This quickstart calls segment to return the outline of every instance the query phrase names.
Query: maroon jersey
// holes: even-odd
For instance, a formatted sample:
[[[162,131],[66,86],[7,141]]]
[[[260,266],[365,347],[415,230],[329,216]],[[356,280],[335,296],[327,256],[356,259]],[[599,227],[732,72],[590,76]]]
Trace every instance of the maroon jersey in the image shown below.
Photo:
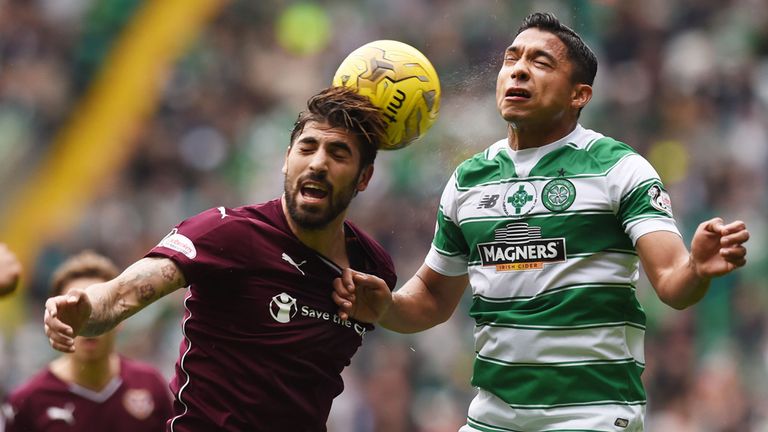
[[[179,266],[190,285],[184,303],[186,311],[182,326],[184,338],[171,387],[175,397],[175,415],[167,424],[171,432],[205,431],[324,431],[333,398],[343,391],[341,372],[361,344],[363,335],[374,327],[353,320],[341,321],[331,297],[333,280],[341,275],[341,269],[327,258],[300,242],[290,230],[278,199],[263,204],[232,209],[219,208],[209,210],[182,222],[147,255],[170,258]],[[351,268],[382,277],[392,290],[396,281],[392,260],[379,244],[350,223],[346,221],[347,247]]]
[[[120,358],[120,376],[116,377],[102,390],[97,392],[71,383],[64,382],[47,369],[37,374],[28,382],[13,392],[1,409],[6,423],[6,432],[84,432],[103,431],[114,432],[163,431],[167,421],[172,415],[171,400],[165,380],[160,374],[148,365]]]

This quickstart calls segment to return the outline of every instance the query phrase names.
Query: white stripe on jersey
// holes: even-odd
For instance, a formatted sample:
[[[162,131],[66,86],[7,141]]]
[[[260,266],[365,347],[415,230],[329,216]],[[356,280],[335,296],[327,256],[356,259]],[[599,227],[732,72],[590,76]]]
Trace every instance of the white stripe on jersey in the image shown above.
[[[591,404],[587,407],[581,406],[573,406],[549,408],[521,409],[510,410],[510,406],[492,394],[481,389],[471,403],[468,412],[468,424],[460,428],[459,432],[482,432],[489,430],[502,432],[517,431],[522,432],[556,430],[567,430],[571,431],[586,430],[592,431],[605,430],[615,430],[625,432],[642,432],[645,412],[645,401],[640,401],[632,406],[620,403]],[[628,420],[628,427],[620,428],[615,425],[618,419]],[[482,419],[480,426],[484,429],[472,428],[473,419]],[[554,393],[559,389],[551,389]]]
[[[610,328],[607,323],[594,328],[569,330],[559,329],[528,329],[501,327],[486,325],[476,327],[474,334],[476,351],[482,356],[496,359],[508,363],[546,363],[575,362],[591,360],[618,360],[631,358],[640,363],[644,363],[644,348],[643,344],[644,330],[625,323],[618,323]]]

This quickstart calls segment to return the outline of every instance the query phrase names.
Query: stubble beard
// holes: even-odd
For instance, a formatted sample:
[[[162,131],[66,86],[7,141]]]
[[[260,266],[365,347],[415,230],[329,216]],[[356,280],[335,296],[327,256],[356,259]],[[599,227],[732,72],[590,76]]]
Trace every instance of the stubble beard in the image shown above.
[[[355,194],[357,179],[348,186],[343,188],[338,196],[334,197],[334,188],[331,184],[327,182],[324,175],[319,175],[311,174],[292,182],[286,175],[284,181],[284,194],[290,218],[300,227],[307,230],[320,230],[325,228],[344,211],[346,210]],[[317,182],[321,182],[325,184],[328,190],[328,205],[324,207],[308,206],[299,207],[297,197],[300,192],[299,184],[306,179],[310,179]]]

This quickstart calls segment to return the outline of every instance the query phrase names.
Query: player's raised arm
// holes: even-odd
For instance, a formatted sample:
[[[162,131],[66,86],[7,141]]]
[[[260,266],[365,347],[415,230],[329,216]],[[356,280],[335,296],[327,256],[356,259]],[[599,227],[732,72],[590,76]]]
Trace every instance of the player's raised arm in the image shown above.
[[[653,232],[640,237],[637,242],[637,249],[646,274],[661,300],[665,303],[677,309],[683,309],[696,303],[706,294],[711,279],[728,273],[746,264],[746,248],[742,245],[750,238],[744,222],[738,221],[726,224],[721,218],[714,218],[700,224],[693,236],[690,254],[679,237],[673,233],[662,231]]]
[[[107,282],[92,285],[84,290],[71,290],[64,295],[53,297],[47,300],[44,319],[45,331],[53,348],[65,352],[74,352],[74,337],[78,335],[93,336],[103,333],[113,328],[119,323],[158,299],[186,285],[184,276],[175,263],[168,258],[143,258],[130,266],[116,278]]]

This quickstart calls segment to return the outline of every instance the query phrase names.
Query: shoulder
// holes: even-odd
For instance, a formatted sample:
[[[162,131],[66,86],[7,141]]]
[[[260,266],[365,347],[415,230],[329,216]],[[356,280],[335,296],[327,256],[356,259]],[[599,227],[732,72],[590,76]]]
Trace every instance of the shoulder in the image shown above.
[[[397,278],[394,263],[390,255],[382,245],[365,232],[350,221],[345,221],[352,230],[359,241],[363,249],[375,265],[377,276],[381,277],[393,290]]]
[[[276,226],[279,222],[279,214],[276,209],[279,204],[279,199],[254,205],[231,208],[220,206],[206,210],[181,222],[177,227],[179,232],[188,236],[201,237],[213,232],[219,237],[235,236],[238,238],[246,232],[253,232],[254,226]]]
[[[143,377],[158,378],[162,378],[158,370],[153,366],[144,362],[126,358],[121,356],[120,359],[120,364],[121,370],[120,374],[123,378],[127,377],[134,378],[139,376]]]
[[[582,129],[577,135],[569,144],[579,150],[583,151],[587,156],[598,164],[603,169],[608,169],[620,161],[629,156],[639,156],[636,150],[627,144],[589,129]]]
[[[37,395],[42,391],[60,390],[64,388],[64,384],[45,368],[37,373],[24,383],[12,391],[7,398],[10,403],[16,406],[20,406],[32,396]]]
[[[503,150],[507,143],[507,139],[505,138],[494,143],[483,151],[476,154],[462,162],[456,169],[454,175],[457,188],[463,188],[472,186],[485,181],[491,181],[500,175],[499,170],[499,164],[504,162],[500,159],[508,159],[507,155]]]

